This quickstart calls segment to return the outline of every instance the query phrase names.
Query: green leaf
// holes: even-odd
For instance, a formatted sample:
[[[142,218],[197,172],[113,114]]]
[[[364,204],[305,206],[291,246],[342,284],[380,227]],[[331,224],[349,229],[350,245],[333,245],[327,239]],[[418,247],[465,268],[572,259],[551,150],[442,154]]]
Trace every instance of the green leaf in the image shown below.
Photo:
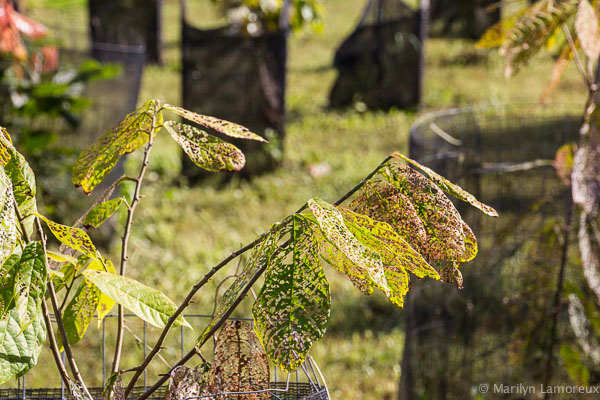
[[[144,285],[130,278],[125,277],[102,271],[87,270],[82,273],[86,278],[98,287],[100,291],[117,303],[127,308],[139,317],[150,324],[159,328],[163,328],[171,315],[173,315],[178,308],[176,304],[161,292],[157,290]],[[182,325],[187,327],[192,328],[186,320],[180,315],[172,326],[178,326]]]
[[[316,198],[309,200],[308,205],[314,216],[324,238],[321,244],[325,251],[324,257],[331,266],[344,274],[372,282],[389,296],[390,292],[386,279],[381,255],[368,248],[357,239],[344,223],[344,219],[340,211],[332,205],[320,199]]]
[[[47,250],[47,254],[48,258],[59,263],[70,263],[74,265],[78,264],[78,259],[75,257],[65,254]]]
[[[435,172],[429,168],[422,165],[416,161],[409,158],[400,153],[395,153],[394,157],[401,159],[409,163],[423,171],[435,184],[447,194],[454,196],[458,199],[466,202],[477,208],[487,215],[494,217],[498,217],[498,212],[491,207],[484,204],[477,200],[474,196]]]
[[[46,340],[46,331],[41,311],[36,317],[32,323],[28,325],[25,330],[20,329],[22,324],[20,320],[16,309],[12,309],[7,318],[0,320],[0,385],[4,384],[12,378],[22,376],[37,364],[39,354]]]
[[[118,210],[122,206],[120,205],[126,204],[125,200],[121,197],[112,199],[102,203],[93,208],[86,216],[83,222],[83,226],[87,229],[97,228],[100,226]]]
[[[34,217],[30,214],[37,212],[37,208],[35,196],[36,194],[36,188],[35,175],[23,156],[16,150],[7,136],[0,135],[0,154],[4,154],[0,158],[0,162],[4,167],[6,173],[12,183],[14,197],[18,205],[22,215],[25,217],[23,222],[30,236],[33,230]]]
[[[52,233],[61,243],[94,259],[98,258],[98,253],[95,246],[86,232],[81,229],[59,224],[52,221],[40,214],[35,214],[45,222]]]
[[[11,255],[16,245],[18,233],[18,229],[17,226],[18,222],[13,203],[13,194],[11,181],[4,171],[4,168],[0,167],[0,265],[4,263]]]
[[[389,165],[382,173],[390,183],[394,185],[404,196],[399,198],[398,207],[407,207],[411,204],[425,229],[426,237],[423,242],[410,242],[429,262],[434,263],[446,261],[454,262],[462,258],[465,252],[464,233],[462,228],[463,224],[462,218],[451,201],[427,178],[413,169],[405,165],[394,163]]]
[[[319,340],[324,334],[328,323],[331,304],[329,286],[319,260],[319,245],[309,221],[299,216],[293,216],[290,223],[280,232],[281,238],[289,235],[289,242],[286,248],[276,254],[269,263],[263,287],[253,307],[256,333],[272,361],[283,370],[289,372],[294,371],[305,359],[314,341]]]
[[[219,132],[228,136],[236,138],[254,140],[262,142],[267,142],[265,139],[250,131],[246,128],[240,125],[213,117],[199,114],[193,112],[182,108],[165,104],[163,108],[173,112],[178,115],[188,120],[196,123],[206,128],[212,129],[217,132]]]
[[[253,250],[249,259],[241,272],[233,283],[224,294],[220,305],[211,321],[198,338],[196,342],[196,348],[199,350],[207,338],[210,331],[225,314],[256,274],[260,271],[262,267],[268,264],[271,260],[278,248],[278,242],[280,237],[279,232],[282,227],[287,223],[273,225],[268,232],[264,234]]]
[[[419,253],[415,250],[402,238],[398,235],[390,225],[384,222],[376,221],[366,216],[338,207],[344,218],[345,224],[355,237],[365,246],[381,255],[383,263],[384,273],[390,292],[389,297],[392,302],[401,307],[403,306],[403,298],[409,289],[409,280],[408,271],[420,278],[428,277],[439,280],[440,276],[436,270],[427,263]]]
[[[84,193],[89,194],[108,174],[116,164],[120,157],[136,150],[145,144],[149,138],[149,132],[152,126],[152,113],[154,109],[154,101],[148,101],[139,109],[131,113],[117,126],[109,130],[95,143],[82,151],[74,167],[72,176],[74,185],[82,187]]]
[[[15,293],[15,280],[18,264],[21,258],[20,254],[12,254],[0,268],[0,319],[4,319],[12,307],[13,305]]]
[[[42,243],[40,242],[31,242],[25,248],[22,253],[19,261],[14,268],[14,287],[15,307],[18,314],[22,329],[26,328],[34,320],[41,309],[41,303],[46,290],[47,268]]]
[[[87,329],[93,318],[99,304],[100,290],[85,278],[78,288],[75,294],[66,307],[63,316],[63,322],[68,342],[72,345],[76,344],[84,336]],[[58,337],[58,344],[62,349],[62,339],[60,335]]]
[[[560,355],[565,365],[567,373],[572,380],[578,384],[584,386],[589,386],[590,372],[583,362],[582,354],[571,346],[564,344],[560,348]]]
[[[241,170],[245,163],[245,156],[237,147],[205,132],[189,125],[185,125],[174,121],[169,121],[163,125],[173,138],[196,165],[206,170],[214,172],[225,171],[233,172]]]
[[[212,375],[213,381],[210,389],[211,393],[252,392],[269,389],[270,381],[270,370],[267,356],[253,331],[251,324],[245,321],[227,321],[220,333],[215,344],[214,359],[209,374]],[[263,396],[254,395],[235,397],[244,400],[259,400],[270,399],[271,395],[263,394]]]

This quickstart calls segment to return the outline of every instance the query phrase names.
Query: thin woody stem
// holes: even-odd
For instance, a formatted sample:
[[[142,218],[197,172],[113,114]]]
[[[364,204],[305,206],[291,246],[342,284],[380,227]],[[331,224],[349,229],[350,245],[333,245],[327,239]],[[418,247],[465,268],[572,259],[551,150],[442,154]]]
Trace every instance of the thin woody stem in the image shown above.
[[[217,272],[235,258],[253,248],[262,240],[263,236],[233,253],[210,270],[191,290],[176,312],[170,317],[159,339],[152,350],[141,365],[127,387],[125,397],[130,393],[139,377],[159,350],[167,335],[169,329],[177,318],[189,305],[193,297],[200,288]],[[215,325],[204,335],[205,339],[195,347],[199,348],[218,330],[245,297],[255,283],[267,268],[267,264],[263,264],[233,303]],[[176,367],[184,364],[196,354],[196,350],[192,348],[167,374],[163,376],[150,388],[137,399],[142,400],[147,398],[168,380],[171,372]],[[394,157],[388,156],[385,160],[380,163],[371,173],[334,203],[336,206],[341,204],[359,190],[389,161]],[[307,202],[296,211],[296,214],[300,213],[308,207]],[[280,246],[285,249],[289,242],[286,242]]]
[[[148,132],[149,138],[138,177],[135,181],[136,183],[133,199],[128,209],[128,212],[122,243],[120,268],[119,275],[124,276],[126,272],[128,253],[128,246],[133,220],[135,210],[140,200],[140,192],[144,177],[148,167],[150,153],[153,145],[154,135],[157,128],[157,115],[160,111],[159,106],[154,103],[154,111],[152,114],[152,122],[150,132]],[[124,334],[124,317],[123,306],[118,304],[118,321],[117,336],[112,368],[113,373],[119,371],[120,360],[121,358]]]

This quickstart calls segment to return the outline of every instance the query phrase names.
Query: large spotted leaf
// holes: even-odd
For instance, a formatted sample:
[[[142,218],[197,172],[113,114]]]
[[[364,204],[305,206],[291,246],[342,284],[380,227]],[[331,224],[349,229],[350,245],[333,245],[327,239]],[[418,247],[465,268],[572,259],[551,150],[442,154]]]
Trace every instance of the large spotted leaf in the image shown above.
[[[269,264],[265,278],[264,285],[253,307],[256,332],[271,360],[284,371],[293,372],[304,360],[314,341],[319,340],[325,332],[329,318],[330,302],[329,285],[323,272],[319,257],[319,245],[309,221],[299,216],[293,216],[290,223],[281,231],[282,238],[289,236],[289,244],[274,256]]]
[[[63,314],[63,322],[68,342],[72,345],[77,343],[85,334],[87,329],[93,318],[98,306],[100,299],[100,290],[88,280],[84,279],[81,283],[75,294],[67,306]],[[62,342],[60,334],[57,341],[62,348]]]
[[[4,319],[14,305],[15,293],[15,280],[17,271],[17,267],[20,260],[21,259],[20,254],[14,253],[0,266],[0,319]]]
[[[409,163],[423,171],[428,177],[432,181],[441,189],[446,193],[455,197],[458,199],[466,202],[477,208],[487,215],[494,217],[498,217],[497,211],[491,207],[477,200],[474,196],[458,186],[459,185],[454,184],[431,169],[411,159],[400,153],[395,153],[394,157],[401,159]]]
[[[205,132],[189,125],[182,124],[174,121],[168,121],[163,125],[173,138],[196,165],[206,170],[213,172],[227,171],[232,172],[241,170],[245,163],[245,156],[237,147]]]
[[[207,339],[209,333],[232,305],[260,270],[264,266],[268,264],[278,249],[279,233],[282,226],[285,226],[285,223],[273,225],[269,231],[261,238],[259,242],[254,248],[249,259],[241,272],[233,283],[227,290],[222,297],[221,304],[210,322],[197,340],[196,347],[199,350]]]
[[[268,389],[270,384],[270,371],[267,356],[249,323],[244,321],[230,321],[225,324],[217,339],[214,352],[214,359],[209,374],[211,375],[210,390],[213,394],[239,392],[254,392]],[[263,393],[253,393],[237,395],[235,399],[246,400],[271,400],[271,393],[265,392]]]
[[[409,207],[409,202],[414,208],[426,231],[426,241],[422,243],[415,243],[417,249],[429,262],[434,263],[446,261],[455,261],[461,259],[465,252],[464,233],[462,228],[463,224],[462,218],[450,200],[427,178],[413,169],[405,165],[394,163],[383,171],[383,175],[405,196],[398,200],[398,207]]]
[[[59,224],[39,214],[35,214],[45,222],[52,233],[60,242],[67,246],[84,254],[85,255],[95,259],[98,255],[97,249],[86,232],[81,229]]]
[[[375,220],[388,223],[411,247],[420,252],[427,246],[429,235],[418,211],[418,207],[412,202],[412,197],[403,193],[400,189],[388,182],[377,179],[373,179],[365,184],[351,204],[351,210],[366,215]],[[477,253],[477,241],[469,226],[462,220],[462,229],[464,245],[464,253],[459,257],[458,262],[465,262],[473,259]]]
[[[26,246],[21,255],[19,260],[15,265],[13,270],[14,280],[14,305],[17,312],[22,329],[26,327],[33,322],[41,309],[41,305],[42,299],[45,294],[47,274],[47,268],[43,248],[41,242],[31,242]]]
[[[142,107],[128,115],[120,124],[109,130],[92,145],[83,150],[74,166],[72,176],[73,183],[77,186],[81,186],[84,192],[88,194],[106,177],[116,164],[120,157],[136,150],[145,144],[149,138],[149,132],[152,126],[152,113],[155,104],[151,101],[147,101]]]
[[[439,280],[440,276],[436,270],[427,263],[419,253],[410,246],[403,238],[398,235],[390,225],[384,222],[374,220],[366,216],[342,208],[338,208],[342,214],[346,226],[358,240],[368,248],[380,254],[382,259],[386,281],[390,291],[389,298],[394,304],[403,307],[403,298],[409,289],[409,280],[408,271],[420,278],[428,277]]]
[[[9,178],[5,173],[4,168],[0,167],[0,265],[4,263],[12,253],[17,241],[18,234],[18,230],[17,226],[18,222],[14,207],[13,198],[12,184]]]
[[[213,117],[199,114],[182,108],[165,104],[163,108],[171,111],[187,120],[194,122],[204,127],[234,138],[247,139],[263,142],[267,140],[252,132],[246,128],[240,125]]]
[[[367,247],[357,239],[345,224],[342,213],[334,206],[320,199],[316,198],[309,200],[308,205],[319,227],[323,238],[321,240],[323,256],[332,267],[347,275],[372,282],[389,296],[390,292],[387,283],[381,255]]]
[[[159,328],[163,328],[166,324],[169,318],[174,314],[178,307],[174,302],[161,292],[140,283],[130,278],[103,271],[88,270],[83,272],[84,277],[94,284],[101,292],[117,303],[125,307],[142,319],[150,324]],[[191,328],[188,322],[180,315],[175,321],[173,326],[185,326]]]
[[[30,214],[37,212],[36,199],[35,200],[36,190],[36,185],[34,173],[25,159],[15,148],[10,141],[10,137],[7,135],[0,135],[0,163],[3,167],[12,184],[14,197],[17,203],[21,213],[25,218],[23,222],[30,236],[33,231],[34,216]]]
[[[0,320],[0,385],[4,384],[12,378],[22,376],[37,364],[39,354],[46,340],[46,331],[41,312],[37,314],[35,319],[23,331],[22,326],[17,310],[13,308],[8,315],[4,319]]]

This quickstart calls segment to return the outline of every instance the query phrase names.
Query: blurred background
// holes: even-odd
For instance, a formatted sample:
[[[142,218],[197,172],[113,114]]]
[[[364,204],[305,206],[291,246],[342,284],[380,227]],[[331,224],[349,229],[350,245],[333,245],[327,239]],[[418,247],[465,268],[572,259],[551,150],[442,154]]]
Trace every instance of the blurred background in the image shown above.
[[[567,67],[553,94],[539,101],[550,82],[556,56],[546,52],[535,57],[524,72],[505,80],[504,61],[497,51],[475,47],[476,40],[501,16],[519,11],[528,1],[432,1],[427,25],[416,1],[368,0],[294,0],[287,10],[284,1],[250,1],[245,9],[235,1],[179,0],[147,1],[19,0],[18,11],[48,28],[46,34],[30,46],[28,67],[16,72],[10,61],[3,61],[1,124],[8,127],[38,175],[44,213],[63,223],[73,223],[91,201],[71,185],[70,168],[80,151],[142,102],[152,98],[244,124],[271,141],[261,148],[247,146],[248,169],[226,177],[201,174],[186,161],[177,145],[165,136],[158,136],[130,244],[130,276],[167,293],[176,303],[216,263],[316,196],[333,202],[361,180],[391,152],[410,153],[498,208],[502,218],[492,223],[468,212],[465,217],[480,240],[480,257],[462,267],[465,290],[438,283],[436,288],[419,281],[404,310],[397,308],[382,295],[364,296],[338,272],[325,268],[332,287],[332,311],[327,335],[310,352],[323,372],[333,399],[425,399],[482,398],[476,387],[483,382],[564,383],[597,383],[600,376],[572,332],[565,297],[575,293],[595,325],[596,306],[589,298],[576,251],[568,252],[565,277],[558,281],[563,253],[570,247],[563,232],[568,218],[567,191],[547,162],[541,169],[503,170],[503,165],[552,159],[562,142],[576,138],[587,91],[573,64]],[[101,329],[94,323],[77,347],[86,355],[78,361],[91,386],[102,386]],[[113,226],[90,233],[113,261],[119,260],[122,213]],[[198,294],[189,312],[211,315],[220,281],[240,267],[233,265]],[[40,366],[27,375],[27,387],[60,387],[60,378],[47,376],[52,356],[45,351]],[[131,334],[122,368],[134,365],[144,350]],[[174,332],[162,354],[167,364],[178,361],[180,335]],[[142,153],[133,153],[116,169],[137,172]],[[554,313],[556,287],[570,287],[560,300],[563,311]],[[194,331],[183,332],[190,347],[204,323],[197,320]],[[110,350],[116,321],[106,321],[106,341]],[[247,299],[235,316],[250,317],[251,299]],[[155,361],[148,378],[165,372],[164,364]],[[132,318],[127,325],[140,338],[141,323]],[[151,345],[159,330],[148,327],[144,333]]]

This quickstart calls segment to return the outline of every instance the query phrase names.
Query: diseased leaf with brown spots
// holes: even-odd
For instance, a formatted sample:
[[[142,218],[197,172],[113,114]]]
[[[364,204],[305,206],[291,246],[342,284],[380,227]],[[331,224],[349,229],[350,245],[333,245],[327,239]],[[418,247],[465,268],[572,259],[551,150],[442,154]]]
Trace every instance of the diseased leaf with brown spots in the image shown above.
[[[234,123],[213,117],[199,114],[182,108],[165,104],[163,108],[173,112],[183,118],[196,123],[206,128],[213,129],[214,131],[222,133],[228,136],[236,138],[253,140],[263,142],[267,142],[265,139],[242,126]]]
[[[95,259],[98,258],[98,251],[86,232],[78,228],[71,227],[54,222],[39,214],[35,214],[45,222],[52,233],[61,243],[90,257]]]
[[[95,285],[85,278],[81,283],[72,299],[68,304],[63,314],[63,321],[68,342],[73,345],[80,341],[86,333],[87,329],[93,318],[98,306],[101,292]],[[57,340],[62,349],[62,339],[59,334]]]
[[[82,187],[84,193],[89,194],[108,174],[116,164],[120,157],[136,150],[145,144],[149,138],[149,132],[152,126],[152,115],[154,105],[153,101],[148,101],[139,109],[131,113],[117,126],[109,130],[92,145],[82,151],[73,169],[72,177],[74,185]]]
[[[357,278],[370,280],[389,297],[390,293],[387,283],[381,255],[367,247],[357,239],[344,223],[344,219],[340,211],[332,205],[320,199],[316,198],[309,200],[308,204],[323,237],[320,244],[323,251],[323,258],[334,268],[347,275],[352,275]]]
[[[270,373],[267,356],[263,349],[250,324],[245,321],[228,321],[224,326],[217,339],[214,352],[214,359],[211,369],[213,380],[211,390],[212,394],[235,392],[244,392],[265,390],[269,388],[270,380]],[[241,400],[271,400],[271,394],[267,392],[237,395],[234,398]]]
[[[109,313],[115,304],[115,301],[105,294],[100,292],[97,309],[98,323],[99,329],[105,316]],[[93,260],[87,268],[89,270],[105,271],[116,275],[116,271],[112,262],[101,257],[100,256],[97,260]]]
[[[0,264],[3,264],[11,255],[16,245],[18,233],[18,229],[17,226],[18,222],[14,207],[13,198],[12,184],[9,178],[6,174],[3,167],[0,167]]]
[[[263,287],[259,294],[252,311],[255,322],[256,333],[271,360],[284,371],[292,372],[304,361],[313,343],[321,338],[324,334],[329,320],[330,300],[329,284],[326,279],[319,258],[319,245],[309,221],[298,215],[293,215],[291,221],[281,231],[281,240],[288,239],[288,245],[272,258],[267,270]]]
[[[274,224],[271,228],[254,248],[249,259],[241,272],[233,283],[223,295],[220,306],[209,324],[198,338],[195,346],[199,350],[202,345],[208,337],[208,333],[225,314],[251,280],[260,270],[265,265],[271,262],[271,260],[278,248],[278,242],[280,237],[279,230],[285,225],[285,221],[281,224]]]
[[[465,251],[462,256],[458,261],[461,262],[467,262],[473,260],[476,256],[478,252],[478,246],[476,237],[471,229],[468,224],[463,221],[463,231],[464,235]]]
[[[460,259],[465,251],[464,235],[462,227],[463,222],[460,215],[450,200],[428,179],[416,171],[405,165],[392,163],[382,173],[404,196],[398,203],[398,207],[409,207],[404,201],[408,199],[413,206],[427,233],[427,240],[419,245],[418,251],[431,263],[446,261],[455,261]]]
[[[443,266],[440,272],[441,279],[443,282],[455,284],[459,289],[463,289],[463,279],[462,274],[458,268],[459,266],[457,263]]]
[[[381,255],[387,284],[390,290],[389,298],[394,304],[403,307],[403,298],[409,289],[409,281],[408,270],[419,278],[428,277],[435,279],[440,279],[438,272],[426,262],[420,254],[415,250],[402,238],[398,235],[390,225],[384,222],[374,220],[366,216],[338,207],[342,214],[346,225],[358,240],[370,249]]]
[[[4,263],[0,265],[0,320],[3,320],[8,314],[13,306],[15,298],[15,281],[18,265],[21,258],[19,254],[13,253]]]
[[[466,202],[477,208],[486,214],[493,217],[498,217],[498,212],[491,207],[478,201],[474,196],[435,172],[429,168],[424,166],[400,153],[395,153],[394,157],[405,161],[420,169],[440,188],[446,193],[455,197],[458,199]]]
[[[174,121],[168,121],[163,125],[173,138],[196,165],[206,170],[213,172],[227,171],[232,172],[241,170],[245,164],[245,156],[237,147],[205,132],[189,125],[182,124]]]
[[[553,164],[553,166],[556,170],[557,175],[566,186],[571,186],[571,176],[573,168],[574,162],[574,156],[578,146],[574,143],[568,143],[563,145],[557,150]]]

